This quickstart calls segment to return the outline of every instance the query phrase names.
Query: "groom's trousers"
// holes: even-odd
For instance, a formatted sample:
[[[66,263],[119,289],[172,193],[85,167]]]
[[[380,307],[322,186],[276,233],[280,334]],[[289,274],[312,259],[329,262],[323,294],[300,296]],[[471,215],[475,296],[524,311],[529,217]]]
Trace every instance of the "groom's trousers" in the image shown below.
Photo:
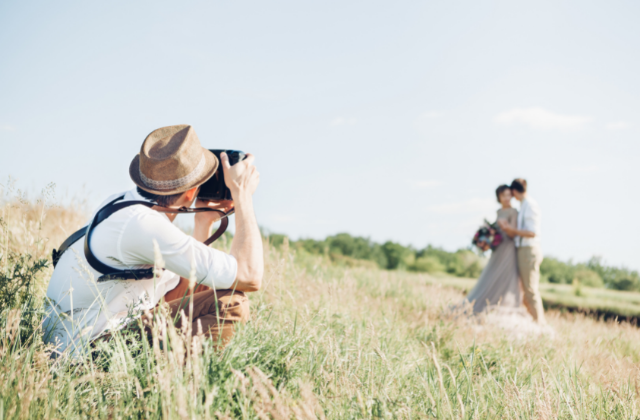
[[[543,257],[540,248],[536,246],[532,247],[526,246],[524,247],[519,247],[517,251],[518,266],[523,286],[524,303],[534,319],[539,323],[544,324],[545,322],[544,311],[541,297],[539,289],[540,273],[540,267]]]

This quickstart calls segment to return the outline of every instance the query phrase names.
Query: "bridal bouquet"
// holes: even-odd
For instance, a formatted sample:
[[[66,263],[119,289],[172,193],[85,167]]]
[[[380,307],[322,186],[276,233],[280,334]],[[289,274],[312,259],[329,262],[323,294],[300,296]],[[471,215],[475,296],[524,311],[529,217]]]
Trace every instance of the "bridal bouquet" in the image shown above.
[[[503,239],[502,235],[498,229],[497,223],[492,224],[485,220],[485,224],[477,231],[473,238],[472,243],[473,245],[477,246],[480,250],[485,251],[490,250],[488,249],[494,250],[500,245]]]

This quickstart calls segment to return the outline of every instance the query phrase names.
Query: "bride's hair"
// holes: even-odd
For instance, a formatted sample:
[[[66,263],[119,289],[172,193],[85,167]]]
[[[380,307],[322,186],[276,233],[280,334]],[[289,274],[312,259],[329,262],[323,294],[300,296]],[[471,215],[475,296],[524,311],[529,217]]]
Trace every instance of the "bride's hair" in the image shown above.
[[[500,185],[496,190],[496,197],[498,202],[500,203],[500,195],[506,190],[511,188],[508,185],[504,184],[502,185]]]

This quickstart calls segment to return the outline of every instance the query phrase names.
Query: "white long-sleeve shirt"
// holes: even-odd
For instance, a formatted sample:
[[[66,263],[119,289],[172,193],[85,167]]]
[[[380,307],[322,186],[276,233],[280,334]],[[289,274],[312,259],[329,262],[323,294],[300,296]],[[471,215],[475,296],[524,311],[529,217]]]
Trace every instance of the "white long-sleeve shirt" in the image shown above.
[[[515,241],[517,247],[527,247],[540,246],[541,226],[541,214],[540,209],[536,201],[529,197],[526,197],[521,203],[520,210],[518,214],[517,227],[518,230],[524,230],[534,232],[536,236],[532,238],[516,236]]]
[[[144,310],[153,308],[167,292],[175,288],[181,276],[189,279],[192,263],[194,264],[196,281],[216,289],[229,289],[232,285],[238,272],[235,257],[209,247],[187,235],[174,225],[166,215],[141,205],[135,205],[115,212],[94,229],[90,246],[97,259],[107,265],[119,269],[153,267],[155,258],[154,241],[163,260],[166,269],[159,278],[143,280],[118,280],[95,282],[102,275],[89,265],[84,255],[84,236],[71,246],[61,257],[54,271],[47,290],[50,312],[44,323],[46,341],[60,344],[59,350],[63,351],[70,345],[75,345],[73,352],[84,342],[92,340],[108,329],[121,327]],[[133,190],[109,197],[100,208],[117,197],[124,195],[123,201],[134,200],[148,201]]]

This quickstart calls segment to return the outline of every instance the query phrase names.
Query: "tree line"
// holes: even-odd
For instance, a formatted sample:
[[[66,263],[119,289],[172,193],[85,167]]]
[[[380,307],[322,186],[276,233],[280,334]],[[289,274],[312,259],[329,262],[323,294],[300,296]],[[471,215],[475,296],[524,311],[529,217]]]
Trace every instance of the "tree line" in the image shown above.
[[[469,277],[474,278],[479,276],[485,263],[484,258],[469,249],[461,249],[454,252],[449,252],[429,245],[423,249],[416,249],[410,246],[404,246],[396,242],[388,241],[381,244],[364,237],[355,237],[345,233],[339,233],[323,240],[303,239],[292,241],[285,235],[275,234],[269,234],[269,241],[276,247],[280,246],[286,239],[292,249],[316,255],[326,255],[334,261],[350,263],[351,260],[372,262],[381,269],[394,270],[398,269],[410,271],[432,273],[446,273],[460,277]]]
[[[572,261],[564,262],[552,257],[545,257],[541,265],[541,280],[553,283],[565,284],[578,283],[585,286],[605,288],[630,291],[640,291],[640,276],[637,271],[631,270],[624,267],[617,267],[605,265],[600,257],[593,257],[584,263],[573,263]]]
[[[286,235],[276,234],[268,234],[270,244],[280,247],[286,240],[291,248],[314,255],[325,255],[334,261],[350,264],[359,261],[367,261],[382,269],[393,270],[403,270],[430,273],[444,273],[459,277],[478,278],[487,260],[470,248],[463,248],[453,252],[429,245],[421,250],[390,241],[378,243],[368,238],[352,236],[346,233],[340,233],[321,240],[311,239],[290,240]],[[574,263],[570,260],[566,262],[553,257],[545,257],[541,266],[541,281],[562,284],[573,284],[578,283],[585,286],[632,291],[640,291],[640,276],[638,272],[622,267],[606,266],[600,257],[594,257],[584,263]]]

